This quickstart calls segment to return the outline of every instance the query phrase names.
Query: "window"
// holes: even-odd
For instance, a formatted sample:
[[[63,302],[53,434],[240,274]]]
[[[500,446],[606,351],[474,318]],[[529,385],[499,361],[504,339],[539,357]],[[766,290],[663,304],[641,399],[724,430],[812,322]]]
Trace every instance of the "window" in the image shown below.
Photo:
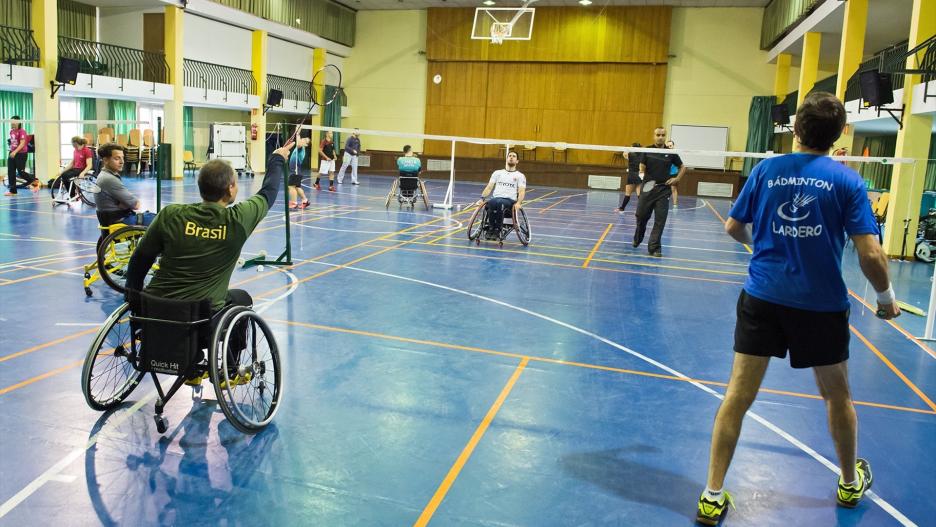
[[[72,160],[74,151],[71,141],[72,137],[82,135],[82,125],[79,123],[62,123],[60,126],[60,153],[63,166]],[[67,121],[76,121],[81,119],[80,114],[80,104],[78,99],[74,98],[62,98],[60,101],[60,120]]]
[[[140,129],[144,130],[148,129],[156,131],[158,119],[162,119],[165,123],[163,105],[146,105],[138,104],[138,114],[137,119],[145,123],[139,124]]]

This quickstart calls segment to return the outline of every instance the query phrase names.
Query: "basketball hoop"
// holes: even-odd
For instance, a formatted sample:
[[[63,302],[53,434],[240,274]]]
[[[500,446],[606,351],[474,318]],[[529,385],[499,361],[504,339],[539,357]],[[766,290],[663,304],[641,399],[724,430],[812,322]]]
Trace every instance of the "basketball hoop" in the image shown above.
[[[509,38],[511,34],[512,24],[510,23],[495,22],[491,24],[490,35],[492,44],[502,44],[505,38]]]

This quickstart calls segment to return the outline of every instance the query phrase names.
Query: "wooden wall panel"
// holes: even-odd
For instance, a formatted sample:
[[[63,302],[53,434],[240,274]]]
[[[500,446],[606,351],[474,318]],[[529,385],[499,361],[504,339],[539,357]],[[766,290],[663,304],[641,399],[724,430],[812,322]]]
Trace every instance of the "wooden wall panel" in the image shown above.
[[[667,63],[670,32],[671,6],[620,7],[610,6],[600,10],[584,9],[577,7],[536,7],[532,36],[530,41],[506,41],[500,45],[492,45],[487,41],[470,39],[475,10],[471,8],[432,8],[428,10],[427,52],[429,60],[460,61],[561,62]]]

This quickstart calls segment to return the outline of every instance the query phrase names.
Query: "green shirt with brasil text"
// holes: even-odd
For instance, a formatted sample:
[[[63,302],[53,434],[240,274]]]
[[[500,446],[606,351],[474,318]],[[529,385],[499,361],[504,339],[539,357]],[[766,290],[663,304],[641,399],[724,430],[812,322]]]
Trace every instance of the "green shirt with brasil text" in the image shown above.
[[[159,267],[144,291],[157,297],[185,300],[210,299],[213,309],[218,310],[225,305],[230,278],[246,240],[268,211],[269,205],[265,197],[259,194],[230,207],[224,207],[215,203],[180,204],[169,205],[162,209],[148,228],[141,242],[140,249],[160,253]]]

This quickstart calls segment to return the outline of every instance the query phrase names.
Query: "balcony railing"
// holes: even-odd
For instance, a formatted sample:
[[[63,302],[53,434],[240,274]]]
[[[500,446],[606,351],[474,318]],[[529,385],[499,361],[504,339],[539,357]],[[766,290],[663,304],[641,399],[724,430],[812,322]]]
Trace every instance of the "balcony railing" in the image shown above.
[[[884,72],[902,68],[908,48],[908,42],[902,42],[880,51],[866,61],[861,64],[855,74],[850,77],[846,85],[845,101],[861,99],[861,94],[859,79],[859,74],[864,71],[873,70],[878,70]],[[892,87],[896,89],[902,88],[904,83],[904,73],[893,73],[890,75]]]
[[[311,103],[311,82],[292,78],[273,75],[267,75],[268,88],[280,90],[284,94],[282,98],[306,103]]]
[[[167,83],[169,76],[169,68],[164,55],[160,53],[148,52],[136,49],[73,38],[60,36],[58,42],[60,56],[80,61],[79,72],[91,75],[104,76],[150,82]]]
[[[0,60],[5,64],[29,66],[37,67],[40,56],[40,51],[38,45],[33,37],[33,32],[30,30],[0,25]]]
[[[188,87],[201,88],[205,89],[207,98],[207,90],[225,91],[225,101],[228,94],[257,95],[257,85],[251,70],[237,68],[193,60],[184,59],[184,85]]]

